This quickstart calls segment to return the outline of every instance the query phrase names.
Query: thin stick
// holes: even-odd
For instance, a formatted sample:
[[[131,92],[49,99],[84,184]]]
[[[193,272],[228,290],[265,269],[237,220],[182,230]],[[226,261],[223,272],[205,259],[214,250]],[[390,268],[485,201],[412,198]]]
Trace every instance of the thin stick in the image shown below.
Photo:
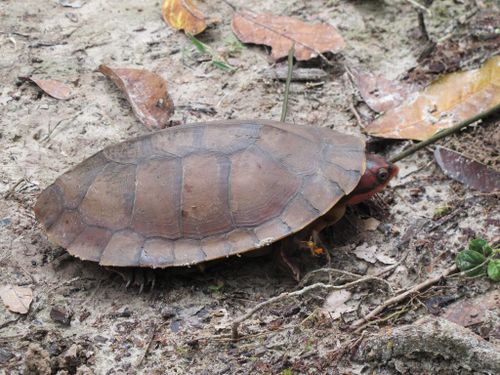
[[[292,77],[293,65],[293,59],[295,48],[295,43],[293,43],[289,51],[288,56],[288,73],[286,81],[284,100],[282,108],[282,111],[280,121],[285,123],[288,108],[288,104],[290,85]]]
[[[500,108],[500,104],[495,106],[468,119],[467,119],[452,127],[441,131],[426,140],[425,140],[410,147],[404,151],[388,160],[393,163],[398,161],[433,143],[440,139],[452,134],[473,123],[491,115],[497,112]]]
[[[370,320],[389,306],[405,299],[409,296],[415,293],[427,288],[432,285],[436,283],[450,274],[457,271],[456,264],[447,269],[441,274],[416,285],[410,289],[400,294],[395,296],[388,299],[376,308],[362,318],[356,321],[351,325],[350,329],[355,329],[361,326]]]
[[[329,285],[321,282],[309,285],[299,290],[292,292],[284,292],[277,296],[271,298],[255,306],[245,314],[235,319],[232,324],[232,336],[233,340],[238,340],[238,328],[241,323],[266,306],[282,300],[306,294],[308,292],[315,289],[321,289],[329,291],[346,289],[353,286],[370,281],[380,281],[379,277],[368,276],[342,285]]]

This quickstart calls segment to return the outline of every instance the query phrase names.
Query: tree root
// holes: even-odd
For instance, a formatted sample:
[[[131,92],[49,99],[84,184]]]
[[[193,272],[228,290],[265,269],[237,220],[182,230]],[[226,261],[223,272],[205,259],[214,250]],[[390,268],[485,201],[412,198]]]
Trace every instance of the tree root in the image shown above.
[[[353,355],[354,360],[362,362],[381,362],[385,364],[392,362],[396,369],[403,372],[422,373],[432,370],[433,374],[436,369],[421,367],[432,365],[432,359],[438,359],[439,367],[443,367],[443,358],[448,362],[444,363],[452,373],[462,370],[466,370],[476,373],[480,372],[495,374],[500,374],[500,351],[497,347],[478,336],[468,329],[442,318],[425,317],[410,325],[393,328],[387,328],[378,333],[368,337],[361,342]]]

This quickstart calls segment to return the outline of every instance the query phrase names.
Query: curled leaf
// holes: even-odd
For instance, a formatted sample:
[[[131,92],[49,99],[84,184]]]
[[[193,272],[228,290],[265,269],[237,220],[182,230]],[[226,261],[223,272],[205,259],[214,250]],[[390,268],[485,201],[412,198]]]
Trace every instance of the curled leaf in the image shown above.
[[[477,238],[475,239],[474,239],[469,242],[468,249],[478,252],[482,254],[486,257],[491,255],[492,253],[492,249],[487,242],[487,241],[481,238]]]
[[[441,147],[437,147],[434,152],[435,159],[440,167],[447,176],[462,183],[471,188],[484,192],[492,192],[496,190],[500,190],[500,173],[497,171],[479,162],[469,158],[457,152]]]
[[[414,90],[413,86],[396,81],[392,81],[387,79],[382,76],[377,76],[367,72],[363,72],[355,68],[350,68],[349,73],[354,83],[358,87],[359,92],[363,99],[370,108],[377,112],[385,112],[401,104]]]
[[[11,285],[8,285],[0,288],[0,296],[4,304],[9,311],[24,314],[28,313],[30,305],[33,299],[33,292],[31,288]]]
[[[232,28],[234,33],[242,42],[247,43],[264,44],[272,47],[271,56],[273,60],[277,60],[288,55],[290,49],[295,43],[295,48],[294,55],[297,60],[307,60],[316,57],[325,52],[337,52],[345,47],[345,43],[342,37],[335,27],[328,24],[308,24],[296,19],[288,17],[269,14],[256,14],[248,12],[238,12],[234,14],[232,21]]]
[[[42,90],[47,94],[56,99],[62,100],[66,100],[70,99],[72,95],[72,91],[70,87],[64,83],[60,81],[51,79],[40,79],[33,77],[28,78],[33,82]]]
[[[500,103],[500,55],[490,59],[479,69],[445,75],[420,92],[413,94],[401,105],[388,111],[366,127],[367,133],[374,136],[386,138],[424,140],[441,130],[451,127],[456,124],[494,107]]]
[[[111,68],[105,65],[99,65],[99,71],[108,77],[126,94],[134,112],[138,119],[147,127],[151,129],[156,128],[164,128],[174,111],[174,104],[167,91],[167,82],[159,75],[148,70],[121,68]]]
[[[204,14],[193,4],[191,0],[164,0],[162,7],[162,15],[166,23],[173,28],[180,30],[184,30],[195,36],[203,31],[207,28]]]

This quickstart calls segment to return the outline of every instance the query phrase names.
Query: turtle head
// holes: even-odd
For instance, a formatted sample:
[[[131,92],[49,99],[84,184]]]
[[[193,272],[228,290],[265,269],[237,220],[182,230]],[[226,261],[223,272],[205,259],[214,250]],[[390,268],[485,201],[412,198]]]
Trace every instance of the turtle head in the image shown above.
[[[374,195],[382,190],[397,173],[398,173],[399,169],[396,165],[389,162],[383,158],[375,154],[367,153],[366,156],[366,169],[355,189],[347,196],[346,204],[349,205],[356,204],[369,199]]]

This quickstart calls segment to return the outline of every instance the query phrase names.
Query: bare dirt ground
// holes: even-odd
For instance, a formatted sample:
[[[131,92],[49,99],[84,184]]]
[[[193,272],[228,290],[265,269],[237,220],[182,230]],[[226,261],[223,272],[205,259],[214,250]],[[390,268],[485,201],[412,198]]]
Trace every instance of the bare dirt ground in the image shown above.
[[[385,286],[374,282],[352,288],[324,314],[326,293],[319,290],[266,307],[240,325],[241,341],[230,341],[230,321],[262,301],[299,287],[268,258],[235,259],[204,272],[183,275],[161,272],[154,291],[139,294],[137,288],[126,289],[120,276],[98,266],[65,256],[65,251],[49,244],[31,212],[38,193],[67,169],[106,146],[147,131],[134,116],[124,96],[96,68],[102,63],[117,67],[141,67],[160,73],[169,83],[169,91],[177,108],[171,124],[230,118],[254,118],[279,119],[285,84],[269,78],[268,72],[274,68],[264,47],[250,46],[238,51],[230,28],[231,8],[222,1],[199,2],[205,13],[218,21],[199,38],[226,56],[239,68],[232,75],[212,67],[183,34],[168,28],[160,16],[160,1],[75,1],[81,8],[62,7],[63,1],[0,1],[0,285],[30,286],[35,295],[28,315],[13,314],[0,304],[0,374],[136,374],[242,374],[475,373],[478,369],[422,349],[379,359],[353,355],[362,339],[387,327],[398,327],[429,315],[440,315],[452,301],[481,298],[496,287],[485,279],[451,278],[440,282],[380,315],[381,320],[354,334],[347,327],[391,295]],[[490,25],[495,1],[435,1],[426,20],[430,38],[441,41],[440,47],[426,52],[420,35],[415,8],[407,1],[269,1],[234,1],[235,6],[335,24],[346,39],[347,48],[327,66],[318,61],[301,64],[323,68],[328,74],[319,84],[292,83],[288,121],[363,134],[351,107],[356,106],[366,122],[371,115],[346,77],[344,66],[356,66],[392,78],[427,83],[438,73],[477,66],[499,49],[492,41],[500,27]],[[385,207],[369,205],[351,211],[341,223],[323,235],[332,248],[332,267],[360,274],[375,274],[394,262],[403,261],[386,278],[395,292],[439,274],[452,265],[454,256],[472,237],[481,236],[492,242],[500,239],[498,196],[474,193],[444,176],[436,166],[428,149],[400,162],[401,173],[382,196]],[[489,119],[485,124],[443,142],[498,168],[500,142],[499,119]],[[62,80],[72,85],[76,94],[68,101],[56,101],[20,78],[31,75]],[[496,346],[500,339],[497,316],[492,312],[490,318],[471,328]],[[325,258],[304,256],[304,273],[325,266]],[[386,153],[394,154],[406,144],[399,142],[384,148]],[[314,281],[329,281],[325,274],[315,274]],[[381,223],[374,229],[369,218],[376,218]]]

